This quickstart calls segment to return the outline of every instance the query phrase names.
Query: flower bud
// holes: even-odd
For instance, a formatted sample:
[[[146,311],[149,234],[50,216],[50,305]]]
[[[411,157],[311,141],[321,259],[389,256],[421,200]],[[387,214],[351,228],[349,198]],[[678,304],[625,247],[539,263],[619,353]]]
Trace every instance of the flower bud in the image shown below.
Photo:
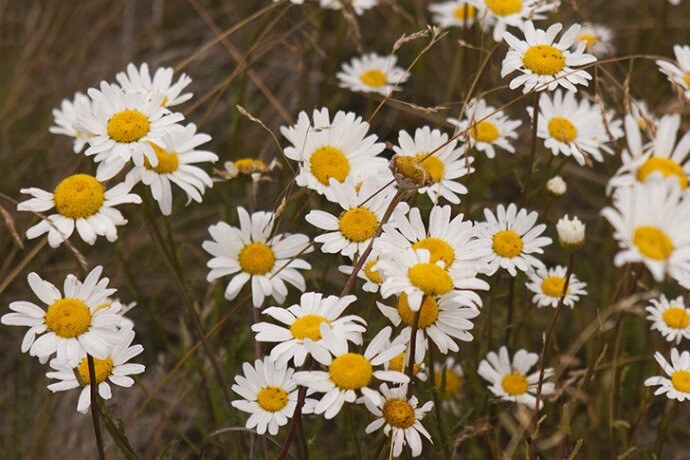
[[[556,226],[560,244],[566,249],[572,251],[576,250],[584,244],[585,236],[585,225],[575,216],[572,220],[566,215],[558,221]]]
[[[555,197],[559,197],[565,194],[567,190],[567,185],[561,176],[555,176],[547,181],[546,186],[547,189],[550,194]]]

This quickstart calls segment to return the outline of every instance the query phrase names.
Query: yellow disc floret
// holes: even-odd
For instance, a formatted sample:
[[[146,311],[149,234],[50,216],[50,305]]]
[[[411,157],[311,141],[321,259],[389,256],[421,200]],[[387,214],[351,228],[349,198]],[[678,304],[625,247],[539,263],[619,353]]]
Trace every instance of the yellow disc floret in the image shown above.
[[[87,218],[99,212],[105,200],[105,191],[103,186],[95,177],[85,174],[77,174],[68,177],[62,180],[55,189],[54,194],[54,199],[57,211],[62,215],[72,219]]]
[[[373,270],[372,268],[378,261],[378,259],[368,261],[363,268],[364,273],[368,280],[376,284],[380,284],[383,282],[381,274],[378,270]]]
[[[137,110],[126,109],[113,115],[107,122],[107,131],[110,138],[120,143],[130,143],[138,141],[150,132],[150,123],[146,115]]]
[[[577,135],[577,129],[568,119],[561,117],[553,117],[548,124],[548,130],[551,137],[561,142],[569,143],[576,139]]]
[[[495,15],[500,16],[506,16],[518,13],[522,10],[522,0],[486,0],[486,5]]]
[[[329,366],[329,375],[332,382],[341,389],[346,390],[352,390],[359,389],[366,386],[370,383],[373,373],[373,368],[370,361],[362,355],[354,353],[346,353],[334,359]]]
[[[396,172],[419,187],[442,181],[445,168],[443,162],[433,155],[423,154],[414,156],[408,156],[398,155],[394,157],[393,161]]]
[[[404,372],[407,363],[406,358],[406,353],[404,352],[397,355],[389,361],[388,369],[393,371]],[[414,375],[418,374],[421,369],[420,365],[414,362],[413,367],[413,371]]]
[[[683,79],[685,83],[686,87],[690,88],[690,72],[686,72],[683,78]]]
[[[401,429],[406,429],[414,425],[416,419],[414,410],[407,400],[401,399],[392,399],[386,401],[383,406],[383,416],[388,425]]]
[[[50,305],[45,316],[45,322],[47,329],[59,337],[64,338],[75,338],[88,331],[91,325],[92,316],[89,307],[82,300],[74,298],[62,298]]]
[[[521,395],[527,392],[528,386],[528,382],[526,378],[523,374],[517,373],[511,373],[504,377],[501,384],[504,391],[512,396],[516,396]]]
[[[264,243],[249,243],[239,252],[238,261],[243,271],[252,275],[263,275],[269,272],[275,265],[275,255],[272,249]]]
[[[548,296],[556,298],[560,298],[563,292],[565,285],[565,281],[563,277],[557,276],[549,276],[542,281],[541,285],[541,289],[544,294]]]
[[[561,51],[553,46],[549,45],[535,45],[526,50],[522,59],[525,66],[534,73],[540,75],[557,75],[565,66],[565,57]]]
[[[146,168],[160,174],[168,174],[177,170],[179,166],[179,157],[175,151],[169,152],[155,144],[151,142],[148,143],[153,149],[158,161],[157,166],[152,166],[147,157],[144,157],[144,164]]]
[[[434,324],[438,318],[439,310],[437,302],[433,297],[425,296],[419,311],[418,327],[422,329],[426,328]],[[408,302],[407,295],[403,293],[398,299],[397,309],[399,315],[404,322],[412,327],[414,323],[415,312],[411,310]]]
[[[94,362],[95,377],[96,383],[104,382],[112,373],[114,366],[112,358],[108,357],[103,360],[97,358],[93,358]],[[78,364],[78,371],[81,382],[85,385],[91,384],[87,358],[85,358]]]
[[[636,228],[633,238],[634,244],[642,255],[651,259],[658,260],[667,260],[673,252],[673,242],[666,233],[654,226],[641,226]]]
[[[241,174],[249,174],[257,172],[266,172],[267,168],[266,164],[262,161],[258,159],[248,158],[242,158],[234,161],[234,165]]]
[[[677,329],[683,329],[687,328],[690,323],[690,317],[685,309],[681,307],[677,306],[672,306],[664,311],[662,315],[662,319],[670,328]]]
[[[419,263],[408,269],[408,277],[412,285],[418,288],[425,294],[431,296],[438,296],[443,295],[449,292],[453,289],[453,282],[449,273],[444,269],[433,263]]]
[[[650,157],[637,169],[637,179],[643,183],[651,173],[660,173],[664,178],[675,177],[682,189],[686,189],[688,185],[688,177],[682,166],[675,161],[669,158],[659,157]]]
[[[494,123],[485,120],[475,124],[471,127],[470,132],[471,136],[478,142],[492,143],[500,136],[500,132]]]
[[[674,388],[679,391],[686,393],[690,393],[690,371],[681,370],[673,373],[671,378],[671,382]]]
[[[462,21],[466,19],[473,19],[476,15],[476,8],[468,4],[463,4],[463,5],[456,7],[453,13],[453,15],[457,20]]]
[[[318,181],[325,185],[329,185],[329,179],[333,178],[339,182],[343,182],[348,175],[350,170],[350,166],[349,161],[345,154],[338,148],[330,146],[324,146],[315,150],[310,157],[310,168],[311,172]]]
[[[578,35],[576,42],[584,41],[586,44],[586,49],[591,49],[591,47],[598,43],[600,40],[599,36],[596,35],[592,33],[588,33],[584,32]]]
[[[519,256],[521,254],[523,247],[523,243],[521,237],[515,232],[511,230],[504,230],[496,233],[493,238],[492,246],[495,253],[501,257],[512,258]]]
[[[450,370],[446,370],[445,377],[445,399],[451,399],[455,397],[460,393],[463,383],[462,377],[458,374]],[[434,384],[436,388],[440,390],[441,388],[443,374],[441,370],[434,373]]]
[[[428,237],[417,242],[411,247],[414,249],[427,249],[430,253],[430,262],[434,263],[440,260],[445,263],[445,267],[449,267],[455,259],[455,252],[453,248],[449,243],[442,239],[434,237]]]
[[[280,387],[274,386],[267,386],[260,389],[257,396],[257,404],[264,410],[268,412],[277,412],[283,409],[288,403],[288,393]]]
[[[388,79],[386,73],[377,69],[373,69],[363,72],[360,77],[361,81],[366,85],[374,88],[378,88],[382,87],[386,84]]]
[[[368,240],[374,236],[379,223],[376,214],[364,207],[358,207],[347,210],[341,213],[339,217],[339,229],[342,235],[350,241],[360,243]]]
[[[321,339],[320,327],[321,323],[325,323],[330,324],[326,318],[322,316],[314,314],[309,314],[298,318],[297,318],[290,328],[290,332],[292,333],[293,337],[299,340],[306,338],[316,341]]]

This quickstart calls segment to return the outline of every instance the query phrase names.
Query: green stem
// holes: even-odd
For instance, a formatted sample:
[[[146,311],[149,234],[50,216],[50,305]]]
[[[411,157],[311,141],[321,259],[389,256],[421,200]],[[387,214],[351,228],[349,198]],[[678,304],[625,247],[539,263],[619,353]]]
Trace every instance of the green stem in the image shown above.
[[[94,359],[91,355],[87,355],[87,361],[89,376],[91,407],[91,412],[99,459],[104,460],[105,456],[102,435],[99,422],[99,417],[98,384],[96,380],[95,364]]]
[[[537,130],[539,114],[538,99],[539,101],[539,92],[533,92],[533,103],[532,126],[532,136],[528,167],[522,186],[521,195],[521,205],[524,206],[527,196],[528,189],[534,170],[534,164],[536,156],[537,145],[538,139],[537,134]]]

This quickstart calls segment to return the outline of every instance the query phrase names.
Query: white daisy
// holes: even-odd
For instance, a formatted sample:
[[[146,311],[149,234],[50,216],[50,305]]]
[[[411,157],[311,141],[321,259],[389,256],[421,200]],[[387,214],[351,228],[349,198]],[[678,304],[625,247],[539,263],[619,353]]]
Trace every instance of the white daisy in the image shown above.
[[[349,8],[351,6],[354,11],[357,15],[362,15],[365,11],[370,9],[378,5],[378,0],[347,0],[348,6]],[[319,0],[320,6],[323,8],[334,10],[339,10],[343,9],[343,4],[342,0]]]
[[[675,45],[673,49],[676,58],[676,62],[668,60],[657,60],[656,63],[662,73],[666,75],[669,81],[683,92],[686,98],[690,98],[690,45]]]
[[[499,205],[495,215],[488,209],[483,209],[486,221],[477,225],[477,238],[488,240],[492,248],[492,253],[482,261],[484,267],[482,271],[488,275],[492,275],[500,268],[506,269],[513,277],[517,275],[518,269],[524,272],[544,267],[543,263],[531,254],[543,254],[543,247],[552,243],[552,239],[541,235],[546,228],[545,224],[536,224],[538,215],[536,211],[529,212],[525,209],[519,209],[512,202],[506,209],[503,205]]]
[[[343,63],[341,69],[336,75],[340,82],[340,87],[348,89],[352,91],[369,93],[374,92],[385,96],[389,95],[394,91],[399,91],[402,83],[406,82],[409,77],[409,73],[405,69],[396,66],[397,62],[397,56],[393,55],[381,56],[376,53],[370,53],[357,57],[353,57],[349,63]]]
[[[360,287],[366,292],[374,293],[378,292],[379,288],[383,281],[382,277],[376,266],[378,259],[378,253],[374,248],[368,256],[367,260],[357,274],[358,278],[364,281],[363,285]],[[350,265],[340,265],[338,268],[339,271],[347,275],[351,275],[354,270],[354,266]]]
[[[106,359],[112,345],[122,340],[116,331],[121,319],[111,308],[99,308],[105,299],[114,293],[117,289],[107,288],[109,278],[101,278],[102,266],[97,266],[86,277],[82,283],[71,273],[64,280],[64,295],[51,283],[42,279],[35,273],[30,273],[27,278],[30,287],[41,302],[48,306],[47,311],[29,301],[17,301],[10,303],[9,307],[14,312],[2,315],[1,322],[6,325],[30,327],[21,343],[21,350],[39,358],[42,362],[55,353],[58,361],[75,367],[86,353],[98,359]]]
[[[543,92],[539,98],[539,111],[537,131],[538,138],[544,139],[544,145],[555,155],[572,156],[580,165],[591,164],[591,158],[601,163],[604,159],[601,151],[613,155],[613,149],[606,143],[623,137],[622,122],[618,119],[614,119],[612,114],[607,114],[607,121],[603,120],[601,110],[596,104],[591,104],[585,97],[577,101],[575,93],[558,89],[551,96]],[[534,107],[528,107],[527,111],[532,118]]]
[[[562,24],[558,23],[551,25],[547,30],[535,29],[532,21],[526,21],[524,30],[525,40],[521,40],[507,32],[503,35],[510,48],[502,64],[501,78],[517,71],[521,74],[511,80],[509,85],[512,90],[524,85],[523,92],[527,93],[531,91],[555,90],[559,85],[570,91],[577,92],[577,85],[587,86],[591,76],[587,71],[574,69],[596,61],[596,56],[584,53],[586,42],[580,42],[574,51],[570,51],[580,31],[580,26],[576,24],[570,27],[555,44],[554,40],[562,28]]]
[[[75,174],[62,180],[52,193],[34,187],[21,189],[21,193],[28,194],[34,197],[17,205],[18,211],[44,212],[54,208],[57,212],[28,229],[26,233],[27,238],[32,239],[47,233],[50,246],[57,247],[71,236],[75,228],[82,240],[91,245],[95,243],[97,236],[105,236],[110,243],[117,239],[117,227],[128,222],[114,206],[127,203],[141,204],[141,199],[138,195],[130,193],[132,185],[126,181],[106,190],[104,185],[95,177],[87,174]]]
[[[651,304],[644,309],[650,314],[645,318],[653,322],[651,329],[658,330],[663,337],[669,342],[674,342],[679,345],[683,338],[690,339],[690,309],[686,308],[682,296],[678,296],[676,299],[670,300],[663,294],[657,299],[650,299]]]
[[[197,150],[197,147],[210,141],[212,136],[201,133],[196,133],[196,126],[190,122],[183,130],[166,132],[163,136],[161,145],[151,144],[158,161],[157,166],[152,166],[145,158],[144,165],[135,167],[127,174],[127,179],[133,183],[141,182],[150,187],[152,195],[159,205],[161,212],[165,215],[170,215],[172,211],[172,192],[171,183],[175,184],[185,192],[188,198],[188,203],[193,200],[200,203],[206,187],[211,188],[213,184],[209,174],[194,164],[204,162],[214,162],[218,160],[217,155],[209,151]]]
[[[511,139],[518,139],[517,129],[523,122],[519,120],[511,120],[501,111],[496,111],[495,107],[488,105],[484,99],[474,100],[468,105],[465,118],[461,120],[450,118],[446,121],[455,126],[458,133],[467,133],[460,136],[460,139],[467,139],[471,146],[485,153],[488,158],[495,158],[496,147],[515,154],[515,149],[511,143]]]
[[[596,24],[584,23],[576,39],[576,45],[583,41],[586,44],[585,51],[598,57],[602,57],[613,53],[614,49],[612,41],[613,39],[613,33],[610,28],[601,24]]]
[[[109,383],[129,389],[135,382],[130,376],[141,374],[145,371],[145,366],[141,364],[128,363],[128,361],[142,353],[144,348],[140,345],[131,345],[135,335],[134,330],[128,329],[120,332],[121,342],[113,345],[111,350],[105,359],[94,358],[95,379],[98,386],[98,392],[101,398],[108,400],[113,396]],[[75,388],[82,387],[78,401],[77,410],[81,413],[87,413],[91,403],[91,385],[87,358],[85,354],[77,366],[71,366],[56,359],[51,360],[50,365],[53,371],[46,373],[46,377],[60,381],[48,385],[48,389],[53,392],[67,391]]]
[[[375,336],[362,354],[349,351],[347,341],[342,331],[337,327],[331,329],[325,324],[321,324],[322,341],[319,345],[305,338],[305,343],[309,352],[317,362],[327,367],[327,371],[316,370],[296,372],[294,376],[295,381],[308,388],[308,394],[325,393],[314,407],[314,413],[323,414],[326,419],[331,419],[337,415],[345,402],[354,403],[359,392],[376,404],[380,404],[382,399],[379,393],[369,387],[373,378],[396,383],[407,383],[410,379],[405,375],[397,371],[375,370],[379,367],[406,349],[402,343],[390,347],[391,327],[384,328]]]
[[[682,278],[685,272],[683,267],[690,262],[690,235],[687,231],[690,226],[690,202],[682,199],[682,192],[673,181],[653,181],[646,183],[636,183],[629,187],[619,188],[614,197],[613,207],[608,207],[602,210],[602,214],[610,223],[614,230],[614,236],[621,250],[614,258],[614,265],[619,266],[629,263],[642,262],[650,271],[656,281],[663,281],[666,274],[676,278]]]
[[[213,256],[206,265],[211,269],[207,277],[208,282],[229,275],[233,275],[225,290],[225,299],[232,300],[238,295],[244,285],[251,280],[251,286],[253,305],[258,308],[262,306],[266,297],[273,296],[279,304],[285,301],[288,292],[285,281],[303,292],[306,288],[304,278],[297,270],[311,270],[311,265],[297,256],[312,252],[308,236],[301,234],[282,234],[272,235],[275,215],[270,212],[259,211],[251,215],[242,207],[237,208],[240,227],[233,227],[222,221],[209,227],[212,240],[203,242],[203,249]]]
[[[81,92],[76,92],[73,100],[63,99],[59,109],[55,108],[52,112],[55,124],[48,129],[52,133],[65,135],[74,138],[73,145],[73,149],[75,153],[80,153],[84,148],[88,141],[89,136],[85,133],[78,130],[76,126],[77,124],[77,113],[91,112],[91,100]]]
[[[173,83],[173,77],[174,71],[172,67],[160,67],[156,69],[153,78],[151,78],[148,65],[147,63],[142,63],[139,69],[131,62],[127,67],[126,72],[121,72],[116,75],[117,80],[126,93],[136,93],[148,95],[164,95],[160,104],[164,107],[170,107],[181,104],[192,98],[193,93],[180,93],[193,81],[190,77],[183,73],[179,76],[177,82]]]
[[[464,383],[464,373],[461,365],[453,356],[447,356],[443,365],[439,363],[434,363],[434,385],[441,395],[443,408],[450,409],[456,416],[460,415],[460,407],[457,400],[459,399]]]
[[[449,140],[449,136],[439,130],[426,126],[415,129],[414,138],[404,130],[399,131],[398,144],[392,148],[396,153],[392,161],[396,173],[423,186],[418,189],[419,193],[426,193],[433,203],[437,203],[440,196],[452,203],[457,205],[460,201],[458,194],[467,194],[467,188],[456,180],[474,171],[470,166],[475,158],[463,156],[465,150],[457,147],[457,139]]]
[[[102,82],[99,90],[91,88],[88,93],[92,101],[92,111],[77,113],[77,128],[88,136],[89,148],[85,151],[86,156],[93,155],[98,167],[97,177],[102,180],[113,178],[131,159],[136,166],[143,166],[146,157],[152,166],[157,166],[158,160],[151,144],[163,145],[163,137],[166,132],[182,128],[176,123],[184,119],[181,113],[171,113],[161,105],[165,96],[161,94],[151,94],[127,93],[116,85]]]
[[[424,436],[428,441],[432,442],[430,435],[421,423],[422,418],[433,408],[433,402],[429,401],[420,407],[417,407],[419,403],[416,396],[407,397],[407,384],[388,389],[390,388],[384,383],[379,386],[383,399],[377,404],[367,398],[361,398],[358,402],[364,403],[367,409],[377,418],[365,428],[365,432],[369,434],[383,427],[384,434],[391,438],[393,444],[392,453],[394,457],[401,456],[404,446],[409,446],[413,458],[422,454],[423,444],[420,434]]]
[[[438,3],[433,3],[428,6],[428,10],[433,14],[433,22],[442,28],[449,28],[454,27],[467,28],[474,24],[477,14],[477,7],[469,3],[462,0],[452,0]]]
[[[659,122],[658,118],[655,115],[649,108],[646,102],[642,100],[631,99],[629,105],[629,113],[637,123],[639,128],[647,132],[654,133]]]
[[[350,176],[356,183],[369,176],[384,174],[388,171],[387,159],[377,156],[385,149],[385,144],[378,141],[376,134],[368,135],[370,125],[352,112],[337,111],[331,123],[328,108],[313,111],[313,122],[306,112],[300,112],[296,125],[289,127],[281,126],[281,133],[292,145],[284,149],[284,153],[287,158],[299,162],[299,170],[295,182],[300,186],[306,187],[329,196],[331,178],[341,183]]]
[[[563,266],[556,266],[548,269],[544,268],[539,268],[535,271],[528,273],[529,279],[525,286],[535,294],[531,300],[538,308],[549,306],[555,308],[557,307],[564,288],[567,268]],[[567,292],[562,303],[572,309],[582,296],[587,294],[585,288],[588,284],[578,280],[574,274],[571,274]]]
[[[654,356],[656,360],[666,375],[647,378],[644,383],[645,386],[658,386],[654,393],[656,395],[666,394],[669,399],[682,402],[690,398],[690,351],[684,351],[680,354],[676,348],[671,348],[671,362],[669,363],[660,353],[656,352]]]
[[[406,373],[405,369],[408,365],[407,352],[403,351],[384,364],[385,370],[391,370]],[[426,366],[423,360],[423,355],[419,360],[415,359],[413,365],[413,374],[414,378],[423,381],[427,380]],[[400,335],[396,336],[386,347],[395,346],[399,344],[403,344],[407,348],[409,344],[409,333],[407,338],[403,337]]]
[[[356,315],[341,316],[346,308],[357,300],[356,296],[350,295],[340,298],[336,296],[329,296],[325,297],[319,293],[310,292],[301,294],[300,303],[287,308],[279,307],[269,307],[262,312],[286,326],[263,322],[252,325],[252,329],[256,334],[255,340],[259,342],[279,342],[273,348],[270,355],[272,360],[281,365],[286,365],[293,357],[295,366],[302,366],[308,353],[303,340],[307,338],[317,343],[321,342],[320,324],[324,323],[329,327],[340,327],[346,340],[358,345],[362,345],[362,334],[366,329],[366,322],[360,317]]]
[[[504,400],[516,402],[524,404],[531,408],[535,407],[537,389],[540,371],[538,370],[531,374],[527,373],[539,360],[539,355],[535,353],[529,353],[523,349],[518,350],[511,361],[506,347],[504,346],[499,349],[498,355],[494,352],[489,352],[486,358],[479,363],[478,374],[490,383],[489,389],[496,396]],[[554,391],[554,384],[550,382],[543,382],[541,396],[551,395]],[[548,368],[544,372],[544,379],[551,377],[554,369]]]
[[[543,13],[552,11],[559,6],[561,0],[466,0],[478,8],[481,12],[478,16],[485,31],[493,28],[493,38],[497,43],[503,40],[504,33],[509,26],[518,28],[523,31],[526,22],[529,20],[536,20],[545,19],[546,17]]]

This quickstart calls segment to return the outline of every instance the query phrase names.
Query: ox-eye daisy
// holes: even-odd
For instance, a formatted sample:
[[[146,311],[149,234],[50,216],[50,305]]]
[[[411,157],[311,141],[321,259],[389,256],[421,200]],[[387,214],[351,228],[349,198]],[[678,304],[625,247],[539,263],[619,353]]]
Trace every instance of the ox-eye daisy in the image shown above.
[[[518,135],[516,130],[523,123],[519,120],[511,120],[501,111],[496,111],[495,107],[488,105],[483,98],[472,102],[466,110],[466,117],[462,120],[447,118],[448,122],[456,127],[457,131],[461,134],[460,139],[467,139],[471,146],[485,153],[488,158],[495,158],[496,147],[515,154],[515,149],[511,143],[511,139],[516,139]]]
[[[452,0],[438,3],[433,3],[428,6],[428,10],[433,14],[433,22],[442,28],[459,27],[464,28],[469,27],[474,24],[478,8],[467,2],[460,0]]]
[[[72,101],[65,99],[61,102],[60,109],[56,108],[52,111],[55,125],[49,128],[50,133],[65,135],[74,138],[73,145],[73,149],[75,153],[80,153],[84,148],[88,141],[88,135],[82,132],[77,129],[77,113],[91,112],[91,100],[81,92],[76,92]]]
[[[113,345],[111,350],[105,359],[94,358],[95,379],[100,397],[108,401],[112,396],[111,388],[109,383],[126,388],[133,386],[134,380],[129,376],[141,374],[146,370],[143,364],[128,363],[128,361],[142,353],[144,348],[140,345],[131,345],[135,335],[134,330],[128,329],[120,332],[121,342]],[[87,358],[84,356],[76,367],[65,363],[61,363],[56,359],[51,360],[50,365],[53,371],[47,373],[46,377],[60,381],[48,385],[48,389],[53,392],[65,391],[80,387],[82,387],[78,401],[77,410],[81,413],[86,413],[91,403],[91,384]]]
[[[583,24],[577,37],[575,46],[581,42],[586,43],[585,50],[588,52],[598,57],[601,57],[613,53],[613,45],[612,43],[613,33],[611,29],[601,24]]]
[[[331,122],[328,108],[314,109],[312,121],[306,112],[300,112],[297,123],[292,127],[281,126],[281,132],[291,145],[283,150],[287,158],[299,162],[299,171],[295,180],[298,185],[312,189],[329,197],[330,193],[330,178],[342,183],[349,177],[356,181],[360,181],[366,177],[388,172],[387,159],[377,156],[385,149],[385,144],[380,142],[375,134],[368,135],[370,125],[352,112],[337,111]]]
[[[673,50],[676,58],[676,62],[664,60],[657,60],[656,62],[661,72],[666,75],[669,81],[680,89],[684,94],[686,98],[690,98],[690,45],[675,45]]]
[[[360,317],[356,315],[341,316],[346,308],[358,299],[353,294],[340,298],[334,295],[325,297],[321,293],[308,292],[301,295],[300,302],[287,308],[279,307],[269,307],[262,312],[286,326],[263,322],[252,325],[252,329],[256,334],[255,340],[259,342],[279,342],[271,351],[271,359],[282,365],[287,364],[293,357],[295,366],[302,366],[308,353],[304,343],[304,339],[309,339],[320,344],[321,338],[320,326],[323,322],[330,328],[339,327],[346,340],[358,345],[362,345],[362,334],[366,329],[366,322]]]
[[[683,338],[690,339],[690,309],[686,308],[682,295],[670,301],[665,295],[661,295],[659,299],[650,299],[651,304],[644,309],[650,314],[645,318],[653,322],[651,329],[658,330],[663,337],[669,342],[674,342],[678,345]]]
[[[150,95],[164,95],[160,105],[167,107],[171,107],[182,103],[192,98],[192,93],[180,94],[192,81],[190,77],[183,73],[180,76],[177,82],[173,83],[173,77],[174,71],[172,67],[163,67],[157,68],[152,78],[150,74],[148,64],[143,62],[138,70],[134,64],[130,63],[127,67],[126,72],[121,72],[116,75],[117,80],[126,93],[138,93]]]
[[[421,455],[423,447],[422,435],[431,443],[431,436],[421,423],[422,418],[433,408],[433,402],[429,401],[417,408],[419,402],[416,396],[407,397],[407,384],[388,389],[390,388],[384,383],[379,386],[383,399],[377,404],[367,398],[361,398],[358,402],[364,403],[367,409],[377,418],[364,429],[367,434],[372,433],[382,427],[385,435],[390,437],[392,441],[392,453],[394,457],[401,456],[404,446],[409,446],[412,458]]]
[[[100,90],[93,88],[89,89],[88,93],[92,101],[92,111],[78,113],[78,129],[88,135],[89,148],[85,151],[85,155],[95,155],[94,160],[99,163],[97,175],[102,180],[113,178],[131,159],[136,166],[143,166],[146,157],[152,166],[156,166],[159,161],[151,144],[163,145],[163,137],[166,132],[181,128],[177,123],[183,119],[182,114],[170,112],[160,105],[165,97],[162,93],[149,95],[136,93],[128,94],[117,85],[101,82]]]
[[[141,182],[150,187],[152,195],[157,202],[161,211],[165,215],[170,215],[172,211],[172,192],[171,183],[175,184],[185,192],[188,198],[187,204],[193,200],[201,204],[205,187],[212,187],[212,181],[208,174],[194,164],[204,162],[214,162],[218,159],[217,155],[209,151],[197,150],[197,147],[210,141],[211,137],[206,134],[196,132],[196,126],[190,123],[185,128],[178,131],[172,131],[164,134],[160,145],[151,144],[158,161],[157,165],[153,166],[145,159],[143,166],[136,166],[127,174],[127,179],[134,183]]]
[[[535,353],[529,353],[523,349],[518,350],[511,361],[506,347],[504,346],[499,349],[498,355],[494,352],[489,352],[486,358],[479,363],[478,374],[490,383],[489,389],[496,396],[504,400],[525,404],[533,408],[536,403],[536,396],[540,371],[529,374],[530,369],[539,361],[539,355]],[[542,397],[554,393],[554,384],[550,382],[543,382],[541,393]],[[544,370],[544,379],[548,378],[554,373],[550,367]]]
[[[367,260],[357,274],[357,277],[364,281],[364,283],[361,287],[364,291],[373,293],[378,292],[379,288],[383,281],[381,274],[376,265],[378,261],[378,256],[377,252],[374,248],[368,256]],[[354,270],[354,266],[350,265],[342,265],[338,267],[340,272],[349,275],[351,275]]]
[[[681,401],[690,400],[690,351],[679,352],[676,348],[671,348],[671,360],[670,364],[658,351],[654,356],[656,360],[666,375],[647,378],[644,383],[645,386],[658,386],[654,393],[656,395],[666,394],[669,399]]]
[[[274,213],[259,211],[250,215],[243,207],[237,207],[240,228],[221,222],[209,227],[212,240],[203,242],[203,248],[213,256],[206,265],[211,269],[207,277],[208,282],[229,275],[233,275],[225,290],[225,299],[232,300],[237,296],[245,284],[251,280],[251,288],[253,304],[257,308],[262,306],[266,297],[273,296],[279,304],[285,300],[288,291],[285,282],[289,283],[301,291],[305,290],[305,280],[298,270],[309,270],[311,265],[297,256],[312,252],[308,236],[301,234],[279,234],[272,236]]]
[[[498,42],[502,40],[505,32],[509,26],[524,29],[525,21],[545,19],[546,17],[543,13],[551,11],[558,6],[560,0],[467,0],[476,6],[481,11],[478,15],[485,31],[493,28],[493,39]]]
[[[526,273],[534,268],[543,267],[543,263],[531,254],[543,254],[543,248],[553,242],[550,238],[541,236],[546,228],[545,224],[535,225],[539,214],[535,211],[529,213],[526,209],[519,209],[512,202],[507,208],[499,204],[495,215],[488,209],[483,209],[486,221],[477,225],[477,238],[489,240],[493,252],[482,261],[483,265],[481,270],[488,275],[492,275],[500,268],[506,269],[512,276],[516,276],[518,269]]]
[[[391,359],[386,363],[384,363],[384,368],[387,370],[392,370],[404,373],[407,373],[405,369],[409,364],[406,351],[402,352]],[[413,365],[413,377],[422,381],[427,381],[427,369],[422,355],[419,360],[415,359]],[[403,337],[399,335],[394,338],[388,346],[394,346],[398,344],[403,344],[406,348],[409,347],[409,333],[407,338]],[[419,352],[414,354],[419,355]]]
[[[607,207],[601,212],[614,229],[614,237],[617,241],[621,250],[614,258],[614,265],[619,266],[629,263],[642,262],[650,271],[656,281],[663,281],[667,274],[677,279],[685,275],[684,266],[690,263],[690,235],[687,230],[690,226],[690,202],[682,198],[682,192],[674,181],[654,181],[646,183],[634,183],[629,187],[619,188],[614,196],[613,207]]]
[[[399,85],[407,81],[409,74],[405,69],[396,66],[397,62],[397,56],[393,55],[381,56],[375,53],[370,53],[357,57],[353,57],[349,63],[343,63],[341,69],[336,75],[340,82],[340,87],[349,89],[352,91],[369,93],[372,92],[386,96],[400,89]]]
[[[449,136],[439,130],[426,127],[416,129],[413,137],[404,130],[399,131],[398,144],[392,148],[396,154],[393,158],[393,167],[398,176],[419,186],[419,193],[426,193],[433,203],[437,203],[440,196],[452,203],[456,204],[460,202],[459,194],[467,194],[467,187],[456,181],[475,170],[470,166],[475,158],[463,156],[464,150],[457,147],[457,139],[449,140]]]
[[[378,0],[347,0],[348,8],[351,7],[357,15],[362,15],[365,11],[370,9],[378,5]],[[343,0],[319,0],[321,7],[326,9],[339,10],[343,9]]]
[[[396,383],[406,383],[410,380],[401,372],[375,369],[405,350],[405,346],[401,343],[390,346],[391,327],[384,328],[375,336],[362,354],[349,351],[347,341],[342,331],[337,327],[331,329],[325,324],[320,324],[322,340],[320,345],[306,338],[305,340],[308,351],[317,362],[327,367],[327,371],[316,370],[296,372],[293,380],[308,388],[308,394],[325,393],[314,407],[314,413],[323,414],[326,419],[331,419],[337,415],[345,402],[354,403],[359,392],[376,404],[380,404],[382,400],[380,394],[369,386],[373,378]]]
[[[464,384],[464,373],[461,365],[453,356],[447,356],[443,365],[439,363],[434,363],[434,385],[442,397],[442,407],[449,408],[457,417],[460,413],[460,408],[457,401],[459,397]]]
[[[629,113],[637,123],[639,128],[649,133],[653,133],[656,132],[656,127],[659,121],[653,112],[649,108],[646,102],[642,100],[631,99],[629,105]]]
[[[116,330],[122,319],[110,308],[100,308],[104,300],[114,293],[117,289],[107,288],[109,278],[101,278],[102,267],[98,266],[91,271],[82,282],[70,274],[65,278],[63,287],[64,295],[51,283],[42,279],[35,273],[30,273],[27,278],[30,287],[41,302],[48,306],[47,311],[29,301],[14,301],[9,306],[13,313],[4,314],[1,319],[2,325],[29,326],[21,345],[21,350],[39,358],[43,361],[55,353],[58,361],[75,367],[86,353],[98,359],[106,359],[112,344],[121,341]]]
[[[612,155],[613,149],[606,144],[611,140],[615,140],[623,136],[620,119],[613,119],[613,114],[606,114],[606,122],[604,122],[600,108],[584,98],[577,102],[575,92],[556,90],[551,98],[550,94],[542,93],[539,98],[539,112],[537,132],[538,137],[544,139],[544,145],[555,155],[572,156],[580,165],[591,164],[591,159],[603,162],[602,151]],[[527,107],[528,113],[533,116],[534,107]]]
[[[535,271],[528,273],[529,281],[526,285],[529,290],[535,293],[531,301],[539,308],[547,306],[557,307],[565,285],[565,279],[567,272],[567,268],[563,266],[557,266],[547,269],[539,268]],[[587,294],[585,288],[587,284],[578,280],[574,274],[571,274],[567,291],[563,303],[566,306],[573,308],[582,296]]]
[[[503,35],[510,48],[502,64],[501,76],[504,77],[518,70],[520,75],[512,79],[509,86],[512,90],[524,85],[523,92],[547,90],[552,91],[560,85],[570,91],[577,92],[576,85],[588,85],[588,81],[593,77],[585,70],[575,70],[575,68],[595,62],[597,57],[584,53],[586,42],[580,42],[574,51],[569,51],[580,31],[580,25],[573,25],[563,34],[558,42],[553,42],[562,28],[562,24],[558,23],[551,25],[547,30],[535,29],[532,21],[527,21],[524,30],[525,40],[521,40],[507,32]]]
[[[75,228],[82,240],[91,245],[95,243],[97,236],[105,236],[108,241],[113,242],[117,239],[117,227],[128,222],[114,206],[127,203],[141,203],[141,199],[138,195],[129,193],[132,186],[129,182],[120,183],[107,191],[104,186],[96,177],[85,174],[75,174],[64,179],[58,184],[53,193],[34,187],[19,190],[34,197],[17,205],[18,211],[44,212],[55,208],[57,213],[48,216],[26,231],[27,238],[32,239],[47,233],[50,246],[57,247],[71,236]]]

